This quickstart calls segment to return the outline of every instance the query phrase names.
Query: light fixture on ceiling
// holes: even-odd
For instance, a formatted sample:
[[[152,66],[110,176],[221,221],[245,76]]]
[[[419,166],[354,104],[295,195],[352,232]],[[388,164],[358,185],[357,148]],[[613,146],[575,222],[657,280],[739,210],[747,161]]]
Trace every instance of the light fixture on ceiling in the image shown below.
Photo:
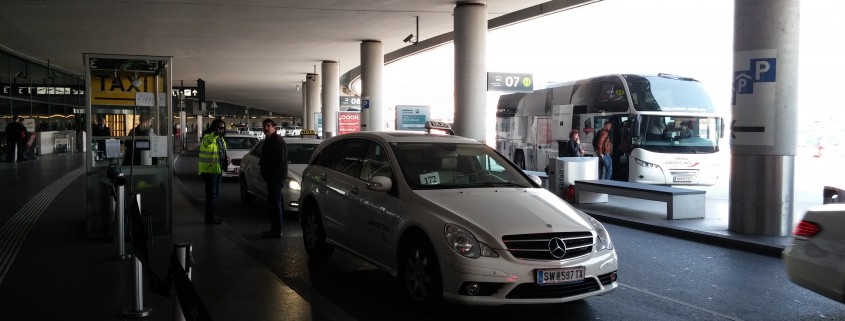
[[[131,78],[130,82],[132,87],[139,88],[141,87],[142,81],[139,77],[139,74],[136,68],[134,75],[135,76]]]
[[[301,87],[300,85],[296,85],[296,91],[299,92],[301,91]]]

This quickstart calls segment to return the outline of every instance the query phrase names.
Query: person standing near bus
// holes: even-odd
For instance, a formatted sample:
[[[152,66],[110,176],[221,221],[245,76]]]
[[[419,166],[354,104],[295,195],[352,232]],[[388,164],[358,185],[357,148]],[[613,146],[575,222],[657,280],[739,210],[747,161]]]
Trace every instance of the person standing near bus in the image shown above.
[[[612,123],[608,120],[604,124],[602,129],[597,132],[598,137],[597,141],[598,141],[596,153],[599,158],[599,179],[612,179],[612,154],[613,150],[611,141],[610,140],[610,132],[612,128]]]
[[[582,157],[584,152],[584,151],[580,144],[580,136],[578,130],[572,130],[569,134],[570,140],[564,143],[562,148],[560,148],[560,156],[567,157]]]

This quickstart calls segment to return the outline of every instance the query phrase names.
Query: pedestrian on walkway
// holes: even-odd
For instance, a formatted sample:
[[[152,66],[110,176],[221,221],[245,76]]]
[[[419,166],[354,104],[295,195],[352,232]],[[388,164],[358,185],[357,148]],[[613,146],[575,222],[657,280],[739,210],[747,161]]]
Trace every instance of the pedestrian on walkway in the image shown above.
[[[17,161],[19,162],[27,160],[25,156],[25,149],[28,136],[26,128],[23,124],[23,118],[19,116],[14,116],[11,122],[6,126],[7,144],[7,152],[8,162],[15,162],[15,157],[17,154]]]
[[[263,231],[261,235],[264,238],[281,238],[282,234],[283,201],[282,189],[286,181],[287,175],[287,157],[286,142],[277,129],[277,124],[270,118],[263,120],[262,125],[265,138],[261,159],[259,164],[261,177],[265,181],[268,194],[268,205],[270,209],[269,216],[271,226],[270,230]]]
[[[605,179],[610,180],[612,177],[612,157],[613,147],[610,139],[610,135],[612,128],[611,120],[607,120],[604,124],[602,129],[596,134],[598,143],[596,147],[596,153],[599,158],[599,179]]]
[[[199,156],[199,174],[203,179],[205,186],[205,224],[220,224],[224,220],[214,215],[214,204],[219,195],[219,189],[222,178],[223,169],[228,165],[227,150],[226,143],[223,137],[225,135],[226,125],[224,121],[218,118],[213,120],[210,126],[202,134]]]
[[[125,142],[125,150],[123,162],[123,166],[136,165],[143,165],[142,156],[143,156],[140,150],[136,153],[136,145],[145,145],[149,146],[149,136],[155,135],[151,129],[152,119],[149,114],[142,114],[138,117],[139,121],[137,126],[130,130],[127,136],[127,140]]]

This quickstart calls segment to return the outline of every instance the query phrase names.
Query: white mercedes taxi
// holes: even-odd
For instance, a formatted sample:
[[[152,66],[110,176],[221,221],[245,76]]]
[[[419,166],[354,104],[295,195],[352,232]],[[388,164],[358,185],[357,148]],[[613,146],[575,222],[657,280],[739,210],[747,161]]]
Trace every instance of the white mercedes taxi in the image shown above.
[[[407,295],[416,306],[428,306],[443,299],[451,303],[484,305],[561,303],[608,293],[617,287],[617,256],[607,231],[602,224],[539,186],[539,178],[528,176],[490,147],[468,138],[419,132],[363,132],[335,136],[321,143],[304,172],[300,197],[300,217],[306,251],[317,262],[327,259],[337,247],[356,255],[398,277]],[[425,127],[447,129],[443,124],[429,122]]]

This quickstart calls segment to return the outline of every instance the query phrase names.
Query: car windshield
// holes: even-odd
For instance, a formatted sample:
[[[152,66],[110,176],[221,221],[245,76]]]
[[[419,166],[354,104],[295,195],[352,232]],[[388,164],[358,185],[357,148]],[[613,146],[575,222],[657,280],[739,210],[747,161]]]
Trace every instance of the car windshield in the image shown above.
[[[237,137],[225,136],[226,145],[227,149],[234,150],[249,150],[253,147],[258,144],[259,140],[254,137]]]
[[[293,164],[307,164],[311,157],[318,144],[287,143],[288,163]]]
[[[514,167],[492,149],[483,144],[429,143],[394,143],[392,147],[397,158],[399,167],[412,189],[439,189],[462,188],[506,187],[534,187],[522,172]]]

